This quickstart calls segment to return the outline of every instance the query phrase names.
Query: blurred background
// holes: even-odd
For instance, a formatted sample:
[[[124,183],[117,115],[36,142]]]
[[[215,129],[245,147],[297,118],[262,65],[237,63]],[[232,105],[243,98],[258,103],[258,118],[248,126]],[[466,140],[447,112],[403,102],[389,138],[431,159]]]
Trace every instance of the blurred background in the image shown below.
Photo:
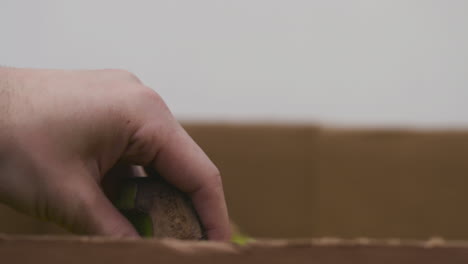
[[[324,0],[320,1],[300,0],[248,0],[226,1],[207,0],[189,1],[172,0],[144,1],[88,0],[74,1],[52,0],[33,1],[19,0],[2,0],[0,7],[0,63],[7,66],[53,68],[123,68],[133,72],[163,96],[179,120],[214,121],[224,120],[239,121],[270,121],[293,122],[314,121],[341,124],[380,126],[394,126],[453,127],[466,126],[468,118],[468,15],[468,1],[460,0],[443,1],[437,0]]]
[[[255,237],[319,237],[323,236],[425,239],[434,235],[450,239],[467,239],[468,169],[468,1],[462,0],[238,0],[234,1],[126,0],[37,1],[3,0],[0,4],[0,64],[8,66],[77,69],[122,68],[134,73],[163,96],[176,116],[221,170],[231,217],[242,230]],[[60,232],[52,227],[17,214],[6,208],[0,208],[0,233],[39,233]]]

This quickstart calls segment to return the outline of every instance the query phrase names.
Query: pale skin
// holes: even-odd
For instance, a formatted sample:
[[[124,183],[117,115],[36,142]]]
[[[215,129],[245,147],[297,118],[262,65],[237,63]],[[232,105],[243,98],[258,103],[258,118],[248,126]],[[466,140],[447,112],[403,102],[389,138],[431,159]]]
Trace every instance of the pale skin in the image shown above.
[[[135,75],[123,70],[94,70],[72,71],[4,68],[0,67],[0,201],[22,212],[57,223],[75,233],[93,235],[138,237],[137,233],[131,225],[115,208],[103,192],[101,184],[104,177],[115,177],[109,171],[116,166],[128,168],[128,177],[132,176],[132,165],[153,166],[165,178],[180,190],[190,195],[210,239],[217,240],[226,240],[230,238],[229,220],[219,170],[177,122],[160,96],[152,89],[144,85]]]

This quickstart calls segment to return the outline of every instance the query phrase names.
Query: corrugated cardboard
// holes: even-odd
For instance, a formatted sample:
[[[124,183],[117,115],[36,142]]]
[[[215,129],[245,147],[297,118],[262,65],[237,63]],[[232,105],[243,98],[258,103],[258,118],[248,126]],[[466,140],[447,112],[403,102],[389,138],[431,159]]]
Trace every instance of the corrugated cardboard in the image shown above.
[[[0,236],[0,256],[3,263],[65,263],[69,264],[135,263],[143,264],[148,263],[206,264],[231,263],[309,263],[332,264],[350,263],[371,264],[413,264],[417,263],[432,264],[446,263],[455,264],[467,263],[468,257],[468,245],[464,243],[419,242],[409,241],[405,242],[397,241],[374,241],[362,240],[346,241],[333,239],[292,241],[273,240],[257,242],[247,246],[238,246],[226,243],[202,242],[193,242],[170,240],[139,240],[99,238],[47,237],[16,237]]]
[[[349,263],[372,264],[413,264],[417,263],[432,264],[446,263],[455,264],[467,263],[468,258],[468,245],[464,243],[417,242],[353,240],[349,241],[331,239],[317,240],[288,241],[274,240],[257,242],[247,246],[238,246],[226,243],[202,242],[191,242],[171,240],[137,240],[100,238],[46,237],[14,237],[2,236],[0,240],[0,257],[4,263],[39,263],[96,264],[109,263],[130,264],[137,263],[141,264],[150,263],[204,264],[235,263],[298,263],[340,264]]]
[[[468,131],[440,131],[393,129],[337,129],[312,125],[294,126],[268,125],[186,124],[186,128],[219,167],[222,173],[231,217],[242,230],[254,237],[273,238],[304,238],[329,236],[348,238],[365,237],[397,240],[369,240],[365,239],[340,241],[329,240],[301,241],[264,241],[242,248],[228,244],[167,241],[139,241],[79,238],[40,238],[5,236],[0,240],[0,256],[19,257],[25,260],[41,259],[50,263],[63,263],[68,256],[80,256],[77,261],[92,263],[97,260],[127,263],[137,259],[143,263],[159,259],[181,263],[232,263],[236,262],[257,263],[261,261],[276,263],[291,261],[298,263],[314,260],[321,263],[468,263],[468,249],[465,242],[454,243],[410,242],[415,239],[424,240],[435,236],[450,240],[468,241],[468,213],[465,209],[468,199]],[[0,232],[14,234],[65,233],[58,228],[20,215],[5,208],[0,208]],[[31,252],[19,256],[19,252]]]

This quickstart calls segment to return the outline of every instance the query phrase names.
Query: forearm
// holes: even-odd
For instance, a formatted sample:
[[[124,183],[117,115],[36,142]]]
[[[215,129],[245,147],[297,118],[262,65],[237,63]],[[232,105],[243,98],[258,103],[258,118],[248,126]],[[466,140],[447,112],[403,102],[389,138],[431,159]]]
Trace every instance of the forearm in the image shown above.
[[[21,174],[28,174],[32,171],[21,158],[22,153],[26,153],[23,147],[17,143],[21,141],[17,138],[18,124],[25,121],[19,121],[17,105],[19,104],[17,99],[19,98],[18,87],[20,87],[17,76],[17,69],[12,68],[0,67],[0,203],[4,203],[18,209],[19,203],[14,201],[14,197],[20,195],[26,198],[24,191],[28,189],[24,187],[22,182],[18,180]]]
[[[8,137],[10,137],[8,132],[10,129],[8,124],[11,100],[11,88],[9,85],[8,69],[4,67],[0,67],[0,182],[4,183],[6,181],[6,177],[10,174],[8,164],[9,162],[8,158],[9,146],[7,145],[8,141]],[[7,197],[6,192],[7,190],[2,187],[6,184],[0,184],[0,203],[5,202]]]
[[[14,102],[15,84],[13,76],[15,70],[11,68],[0,67],[0,183],[4,182],[3,177],[11,177],[11,172],[9,169],[13,162],[13,157],[16,155],[18,147],[16,146],[17,140],[15,139],[14,126],[15,118],[14,114],[15,110],[13,108],[15,104]],[[1,186],[0,191],[2,191]]]
[[[10,130],[8,123],[11,118],[10,116],[11,106],[11,97],[12,91],[10,73],[10,69],[4,67],[0,67],[0,155],[2,155],[4,149],[7,142],[8,132],[6,132]]]

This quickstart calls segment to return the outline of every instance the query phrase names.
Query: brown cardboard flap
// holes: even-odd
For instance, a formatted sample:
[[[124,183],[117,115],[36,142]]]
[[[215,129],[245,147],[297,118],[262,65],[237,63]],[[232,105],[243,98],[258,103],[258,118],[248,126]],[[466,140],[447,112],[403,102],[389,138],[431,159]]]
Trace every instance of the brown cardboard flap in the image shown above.
[[[315,170],[317,136],[321,128],[312,125],[296,126],[263,125],[195,124],[184,126],[189,133],[215,163],[219,168],[223,177],[223,181],[230,214],[235,223],[244,231],[255,236],[280,238],[291,237],[297,238],[310,237],[315,233],[317,210],[318,194]]]
[[[351,129],[296,125],[286,126],[279,125],[213,124],[187,124],[185,128],[217,164],[222,174],[231,215],[235,222],[248,233],[257,237],[286,237],[290,238],[332,236],[351,238],[363,236],[376,238],[397,237],[411,239],[426,239],[433,236],[439,236],[451,239],[468,239],[468,209],[468,131],[391,129],[379,129],[359,128]]]
[[[315,236],[338,236],[343,237],[370,236],[376,238],[394,237],[426,239],[433,236],[439,236],[449,239],[468,239],[468,212],[466,208],[468,201],[468,132],[459,131],[365,130],[322,129],[317,144],[317,162],[316,171],[319,206],[316,210],[318,218]]]
[[[72,264],[113,263],[117,264],[132,263],[175,263],[179,264],[242,263],[318,263],[322,264],[367,263],[409,264],[422,263],[428,264],[435,263],[448,263],[455,264],[468,262],[468,245],[462,242],[458,243],[454,242],[432,241],[425,242],[411,241],[402,242],[397,240],[350,240],[328,239],[306,240],[269,240],[256,242],[246,246],[237,246],[229,243],[209,242],[188,242],[173,240],[166,240],[118,239],[95,237],[36,237],[0,235],[0,255],[3,263],[68,263]]]

